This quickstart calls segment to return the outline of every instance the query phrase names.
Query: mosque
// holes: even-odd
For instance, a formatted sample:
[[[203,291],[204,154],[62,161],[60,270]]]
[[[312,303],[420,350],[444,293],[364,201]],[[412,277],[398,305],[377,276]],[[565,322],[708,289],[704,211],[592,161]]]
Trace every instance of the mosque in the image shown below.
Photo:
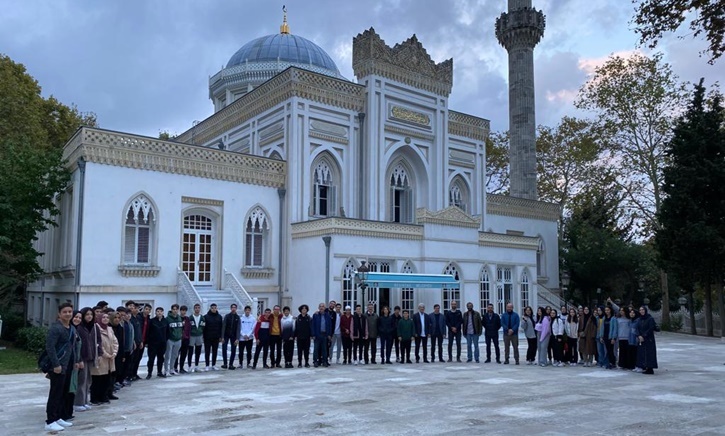
[[[554,303],[559,286],[557,225],[559,206],[536,200],[533,93],[533,47],[543,35],[544,15],[531,8],[531,0],[518,0],[497,22],[496,35],[510,55],[511,135],[511,196],[485,193],[488,119],[455,111],[448,106],[453,77],[453,59],[435,63],[415,36],[391,47],[370,27],[352,40],[354,81],[342,77],[331,57],[315,43],[291,32],[286,15],[278,33],[254,39],[232,54],[224,68],[209,79],[209,94],[215,113],[171,140],[87,127],[80,128],[63,149],[73,180],[59,200],[58,226],[40,234],[36,243],[46,275],[28,287],[28,318],[38,325],[53,321],[58,304],[68,300],[83,308],[103,299],[115,307],[130,299],[168,308],[172,303],[228,306],[232,303],[252,305],[254,312],[279,303],[294,308],[331,299],[351,305],[373,302],[377,307],[396,306],[411,310],[423,302],[430,311],[436,302],[446,311],[453,301],[472,302],[477,309],[491,303],[499,313],[509,301],[520,311],[523,306]]]

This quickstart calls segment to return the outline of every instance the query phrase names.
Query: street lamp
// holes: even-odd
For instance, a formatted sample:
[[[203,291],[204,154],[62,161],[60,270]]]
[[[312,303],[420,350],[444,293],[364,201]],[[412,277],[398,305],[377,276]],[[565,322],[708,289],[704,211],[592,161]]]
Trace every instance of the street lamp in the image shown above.
[[[570,282],[570,277],[568,273],[569,272],[563,272],[561,276],[561,280],[562,298],[566,298],[566,292],[568,289]]]
[[[597,299],[594,300],[594,304],[595,306],[598,305],[600,297],[600,295],[602,291],[602,289],[598,287],[596,290],[597,295]]]
[[[680,291],[682,295],[678,298],[678,303],[680,306],[680,311],[683,311],[684,309],[685,304],[687,303],[687,299],[684,295],[684,291],[682,290]]]
[[[361,260],[361,266],[357,270],[360,279],[358,285],[361,290],[362,302],[365,303],[365,291],[368,286],[367,281],[367,275],[370,270],[365,260]]]

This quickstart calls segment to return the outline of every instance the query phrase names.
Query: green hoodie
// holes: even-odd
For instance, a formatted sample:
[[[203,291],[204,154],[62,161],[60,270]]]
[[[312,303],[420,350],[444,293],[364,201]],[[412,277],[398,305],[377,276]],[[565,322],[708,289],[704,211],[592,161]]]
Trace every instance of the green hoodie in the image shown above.
[[[173,316],[171,311],[169,311],[166,319],[168,323],[168,340],[173,341],[179,341],[182,339],[184,322],[181,316],[177,314],[176,318]]]
[[[397,335],[403,340],[411,340],[414,335],[414,327],[413,320],[409,318],[408,319],[402,318],[398,321],[397,330]]]

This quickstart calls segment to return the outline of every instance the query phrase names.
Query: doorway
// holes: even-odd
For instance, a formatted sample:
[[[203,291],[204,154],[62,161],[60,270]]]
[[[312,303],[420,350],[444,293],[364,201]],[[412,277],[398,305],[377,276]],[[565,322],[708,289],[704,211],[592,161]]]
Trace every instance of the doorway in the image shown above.
[[[379,288],[379,297],[378,304],[376,309],[379,314],[382,314],[382,307],[388,306],[392,314],[392,310],[390,307],[390,288]]]

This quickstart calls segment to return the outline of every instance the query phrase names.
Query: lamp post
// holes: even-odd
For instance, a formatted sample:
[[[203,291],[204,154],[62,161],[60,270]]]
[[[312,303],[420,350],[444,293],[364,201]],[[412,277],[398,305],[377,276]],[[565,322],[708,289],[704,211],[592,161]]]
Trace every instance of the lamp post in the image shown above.
[[[365,301],[365,291],[368,286],[367,281],[367,275],[369,271],[370,271],[366,261],[362,259],[361,266],[356,270],[360,275],[359,287],[361,290],[361,294],[363,305]]]
[[[645,290],[644,285],[645,285],[643,280],[641,280],[638,282],[639,286],[639,292],[645,295]],[[645,306],[649,305],[650,301],[650,299],[645,296],[643,299],[643,303]]]
[[[568,289],[570,282],[570,278],[569,274],[566,271],[562,273],[561,277],[561,281],[562,299],[566,300],[566,293]]]
[[[687,303],[687,299],[684,295],[684,291],[681,290],[682,295],[678,298],[678,303],[680,306],[680,311],[683,311],[684,309],[685,304]]]
[[[600,295],[602,291],[602,289],[598,287],[596,290],[597,295],[597,299],[594,300],[594,306],[597,306],[599,303]]]

